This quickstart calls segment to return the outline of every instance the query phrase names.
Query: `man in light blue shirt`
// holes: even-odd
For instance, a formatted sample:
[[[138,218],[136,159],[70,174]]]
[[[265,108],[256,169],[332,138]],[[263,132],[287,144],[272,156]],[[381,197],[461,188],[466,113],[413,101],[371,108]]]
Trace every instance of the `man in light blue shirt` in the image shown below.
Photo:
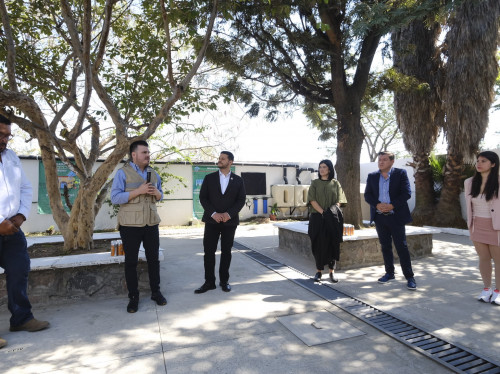
[[[392,152],[383,151],[378,153],[378,163],[379,171],[368,174],[364,197],[366,202],[370,205],[371,215],[370,221],[374,222],[381,245],[386,274],[377,280],[383,284],[395,279],[395,271],[392,244],[394,242],[402,270],[407,282],[407,289],[414,291],[417,287],[412,268],[410,255],[406,240],[405,225],[412,221],[407,201],[411,196],[411,190],[406,170],[393,167],[395,158]]]
[[[141,140],[134,142],[130,145],[130,160],[115,175],[111,191],[111,203],[121,206],[118,213],[118,220],[120,235],[122,239],[125,255],[125,276],[128,292],[129,302],[127,306],[127,312],[134,313],[138,310],[139,295],[137,269],[139,248],[142,242],[144,248],[148,266],[148,271],[151,294],[151,299],[155,301],[157,305],[166,305],[167,301],[160,291],[159,246],[159,226],[160,218],[157,212],[156,202],[162,200],[163,196],[160,176],[149,166],[150,154],[147,142]]]

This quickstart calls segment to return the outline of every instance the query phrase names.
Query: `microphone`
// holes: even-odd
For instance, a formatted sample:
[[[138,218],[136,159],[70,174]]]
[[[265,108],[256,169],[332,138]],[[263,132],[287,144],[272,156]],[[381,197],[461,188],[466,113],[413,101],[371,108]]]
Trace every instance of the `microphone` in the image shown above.
[[[147,175],[146,182],[149,183],[151,182],[151,171],[147,171]]]

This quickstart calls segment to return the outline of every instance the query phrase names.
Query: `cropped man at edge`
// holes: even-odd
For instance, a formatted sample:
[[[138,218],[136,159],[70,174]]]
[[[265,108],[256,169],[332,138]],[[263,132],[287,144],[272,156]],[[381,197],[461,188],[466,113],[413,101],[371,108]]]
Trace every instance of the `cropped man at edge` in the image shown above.
[[[49,327],[49,322],[36,320],[31,311],[31,305],[27,296],[28,276],[30,269],[30,260],[27,249],[27,242],[21,226],[28,217],[32,201],[32,187],[23,170],[20,159],[13,151],[7,148],[8,141],[12,138],[11,131],[11,121],[0,114],[0,266],[5,270],[8,301],[8,308],[11,313],[10,324],[10,331],[24,331],[35,332]],[[0,337],[0,348],[5,347],[8,342]]]
[[[239,223],[239,213],[245,204],[246,194],[244,183],[241,177],[232,173],[231,168],[235,157],[230,151],[221,151],[217,164],[219,171],[206,175],[202,183],[199,196],[200,202],[204,209],[202,220],[205,224],[203,243],[204,249],[204,259],[205,283],[193,292],[200,294],[216,288],[215,265],[215,255],[219,239],[221,243],[221,253],[219,269],[219,284],[223,292],[231,292],[229,281],[229,269],[232,257],[231,253],[236,229]]]
[[[378,153],[378,163],[379,171],[373,172],[368,175],[364,197],[366,202],[370,205],[371,215],[370,222],[374,221],[382,251],[386,274],[377,280],[383,284],[395,279],[394,257],[392,250],[392,242],[394,242],[402,270],[407,282],[407,288],[415,291],[417,287],[412,269],[411,260],[406,240],[405,225],[412,221],[407,201],[411,198],[410,185],[406,170],[393,167],[395,158],[392,152],[383,151]]]
[[[127,306],[127,312],[134,313],[138,310],[139,300],[138,278],[137,273],[138,255],[141,243],[143,244],[147,261],[151,294],[151,298],[159,305],[166,305],[167,301],[160,291],[159,240],[159,228],[160,218],[157,212],[156,203],[163,198],[160,176],[149,166],[150,154],[147,141],[134,141],[130,146],[130,160],[122,168],[118,170],[114,178],[111,193],[111,203],[120,205],[118,216],[119,229],[125,253],[125,277],[128,290],[129,302]]]

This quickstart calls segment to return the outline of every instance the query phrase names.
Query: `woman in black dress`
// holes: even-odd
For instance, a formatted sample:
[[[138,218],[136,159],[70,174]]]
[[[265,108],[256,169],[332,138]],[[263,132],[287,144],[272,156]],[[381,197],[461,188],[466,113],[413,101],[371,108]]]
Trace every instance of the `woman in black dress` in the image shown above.
[[[316,273],[314,279],[317,283],[321,279],[324,266],[328,264],[330,280],[335,283],[339,281],[334,274],[335,263],[339,260],[340,244],[342,242],[343,226],[343,217],[339,205],[347,203],[345,195],[339,182],[334,178],[335,174],[332,162],[329,160],[321,160],[318,169],[319,178],[312,181],[311,185],[308,192],[308,202],[310,206],[310,215],[308,233],[311,240],[311,245],[316,264]]]

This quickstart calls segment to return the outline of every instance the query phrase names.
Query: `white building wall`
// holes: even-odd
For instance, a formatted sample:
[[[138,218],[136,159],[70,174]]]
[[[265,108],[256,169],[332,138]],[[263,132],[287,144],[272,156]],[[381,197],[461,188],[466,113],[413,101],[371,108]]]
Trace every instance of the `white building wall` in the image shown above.
[[[176,163],[174,164],[157,164],[158,167],[163,167],[171,174],[182,177],[185,186],[176,179],[173,178],[163,185],[164,191],[172,190],[169,194],[165,193],[163,202],[159,205],[159,213],[162,220],[161,225],[187,225],[193,220],[193,193],[192,164],[186,163]],[[318,165],[316,163],[294,164],[274,164],[268,163],[256,164],[234,163],[235,171],[239,176],[243,172],[266,172],[266,186],[267,206],[272,205],[274,201],[271,197],[271,185],[285,184],[284,172],[285,168],[287,184],[294,185],[298,184],[296,172],[298,168],[306,169],[310,168],[316,170]],[[46,231],[52,225],[58,230],[57,226],[54,221],[52,215],[42,215],[37,213],[38,193],[39,159],[31,157],[21,157],[24,170],[33,186],[33,201],[30,216],[23,225],[23,229],[28,232]],[[247,195],[247,202],[240,214],[240,218],[244,220],[257,216],[265,216],[264,211],[262,196]],[[360,190],[363,220],[369,220],[369,206],[365,203],[363,195],[368,174],[378,169],[377,162],[360,164]],[[95,229],[116,229],[116,217],[111,217],[111,208],[105,202],[96,218]],[[396,159],[394,166],[406,169],[408,174],[412,191],[412,196],[408,203],[411,211],[415,205],[415,193],[413,168],[407,165],[412,159]],[[317,173],[309,171],[302,171],[299,176],[300,184],[309,185],[311,180],[317,178]],[[253,197],[258,197],[258,214],[253,214]],[[462,215],[466,220],[466,213],[463,192],[461,196]],[[112,177],[121,164],[113,172]],[[212,165],[207,163],[202,165]]]
[[[158,208],[160,216],[162,220],[161,225],[187,225],[193,220],[193,191],[192,164],[187,163],[165,164],[156,163],[159,168],[165,168],[167,172],[182,178],[182,183],[173,177],[162,186],[165,192],[172,191],[164,194],[164,198]],[[51,214],[38,214],[37,209],[38,205],[39,165],[39,158],[21,157],[23,167],[33,187],[33,201],[29,218],[23,225],[23,230],[27,232],[39,232],[47,230],[51,226],[59,230]],[[266,205],[272,205],[271,190],[271,185],[284,183],[284,169],[286,169],[288,184],[298,184],[295,165],[269,164],[252,164],[234,163],[236,174],[241,175],[242,172],[266,172],[266,194],[269,198]],[[96,218],[95,225],[95,230],[112,229],[117,227],[116,217],[111,217],[112,209],[108,204],[104,203]],[[251,207],[244,206],[240,214],[242,220],[257,216],[264,216],[264,211],[262,196],[256,196],[258,200],[258,214],[253,214],[253,195],[247,195],[247,204]],[[311,178],[311,171],[300,172],[301,184],[310,184]],[[299,168],[314,168],[318,165],[302,164]],[[120,164],[109,178],[113,177]]]

